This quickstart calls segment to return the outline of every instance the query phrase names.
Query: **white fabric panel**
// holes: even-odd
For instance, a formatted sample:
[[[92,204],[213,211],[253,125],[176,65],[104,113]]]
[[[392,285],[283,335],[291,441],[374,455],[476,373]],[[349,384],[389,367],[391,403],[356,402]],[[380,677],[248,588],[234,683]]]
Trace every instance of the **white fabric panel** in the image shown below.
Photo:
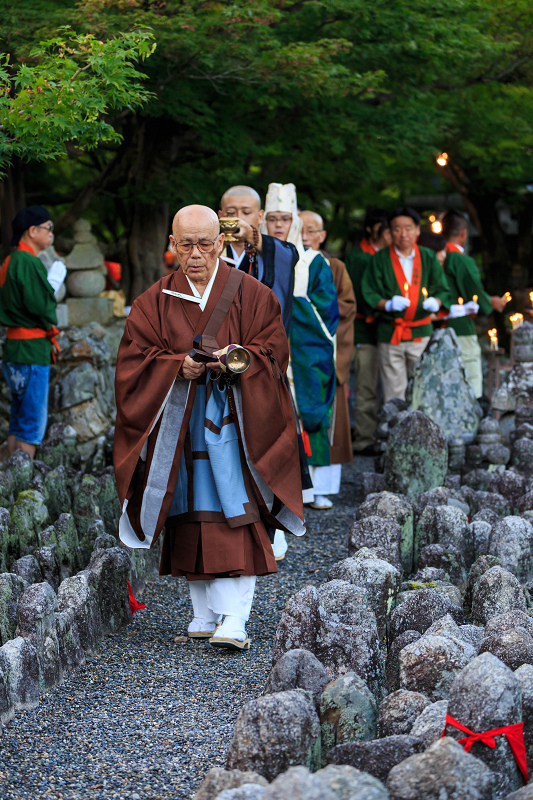
[[[250,615],[255,590],[256,576],[240,576],[235,578],[219,578],[206,582],[206,596],[208,608],[216,615],[227,615],[247,621]]]
[[[338,494],[340,490],[341,478],[341,464],[333,464],[328,466],[309,466],[310,473],[313,484],[313,489],[314,495],[325,495]]]
[[[160,511],[167,488],[188,397],[191,382],[177,380],[174,384],[168,401],[165,407],[156,443],[141,507],[141,526],[147,540],[151,543],[154,535]]]

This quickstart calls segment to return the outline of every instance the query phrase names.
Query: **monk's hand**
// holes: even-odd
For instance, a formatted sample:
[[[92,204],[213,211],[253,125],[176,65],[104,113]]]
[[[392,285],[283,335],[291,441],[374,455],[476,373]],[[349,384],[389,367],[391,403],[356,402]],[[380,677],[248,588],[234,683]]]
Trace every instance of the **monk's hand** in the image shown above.
[[[221,372],[222,370],[222,365],[220,361],[216,359],[216,361],[208,363],[206,366],[212,370],[216,372]],[[215,356],[219,356],[222,352],[222,350],[218,350],[220,351],[216,351],[212,354]]]
[[[249,245],[254,245],[254,235],[253,228],[247,221],[239,219],[239,232],[231,235],[238,241],[243,242]],[[262,238],[260,232],[259,234],[258,252],[261,252],[262,248]]]
[[[502,297],[496,296],[491,296],[490,298],[491,304],[493,309],[499,312],[503,312],[506,305],[506,301]]]
[[[184,359],[181,371],[182,377],[187,380],[194,380],[201,376],[205,372],[206,365],[202,363],[194,361],[188,354]]]

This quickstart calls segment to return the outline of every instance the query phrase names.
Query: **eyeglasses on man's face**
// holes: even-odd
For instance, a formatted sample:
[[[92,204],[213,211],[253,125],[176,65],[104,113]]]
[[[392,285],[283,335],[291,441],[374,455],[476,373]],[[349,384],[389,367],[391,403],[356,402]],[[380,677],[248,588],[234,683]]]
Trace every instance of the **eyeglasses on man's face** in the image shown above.
[[[175,246],[179,252],[185,255],[191,254],[194,248],[197,247],[200,252],[206,254],[212,251],[218,239],[214,240],[201,240],[197,242],[182,241],[178,242],[174,242]]]
[[[40,228],[41,228],[49,232],[53,232],[54,226],[52,222],[50,221],[47,225],[41,224],[35,226],[33,227]]]

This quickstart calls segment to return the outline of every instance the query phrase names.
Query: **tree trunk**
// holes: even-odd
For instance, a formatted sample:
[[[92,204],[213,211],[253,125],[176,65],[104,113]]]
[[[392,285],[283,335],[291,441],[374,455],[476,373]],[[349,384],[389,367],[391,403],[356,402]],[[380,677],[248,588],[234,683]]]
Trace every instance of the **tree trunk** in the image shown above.
[[[132,192],[132,198],[128,204],[130,217],[128,239],[128,262],[124,264],[122,285],[129,304],[162,276],[163,255],[168,245],[168,236],[170,232],[170,211],[167,199],[169,192],[169,168],[177,154],[177,138],[175,124],[159,119],[140,118],[135,133],[136,157],[129,174],[129,182]]]
[[[10,243],[12,236],[12,228],[11,223],[16,214],[26,206],[25,196],[24,177],[22,163],[19,158],[14,158],[11,166],[7,169],[5,178],[0,184],[0,230],[2,250],[1,256],[2,260],[10,253]]]

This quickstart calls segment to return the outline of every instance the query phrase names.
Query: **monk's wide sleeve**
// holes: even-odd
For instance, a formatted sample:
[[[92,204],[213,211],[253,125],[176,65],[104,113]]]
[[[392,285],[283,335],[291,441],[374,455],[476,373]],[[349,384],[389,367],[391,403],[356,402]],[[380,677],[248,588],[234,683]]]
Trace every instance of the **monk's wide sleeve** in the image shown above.
[[[114,447],[117,488],[121,504],[125,499],[145,441],[161,410],[183,363],[186,353],[176,353],[169,349],[168,344],[162,340],[160,330],[157,326],[160,312],[152,298],[144,296],[133,304],[118,352],[115,383],[117,410]]]

